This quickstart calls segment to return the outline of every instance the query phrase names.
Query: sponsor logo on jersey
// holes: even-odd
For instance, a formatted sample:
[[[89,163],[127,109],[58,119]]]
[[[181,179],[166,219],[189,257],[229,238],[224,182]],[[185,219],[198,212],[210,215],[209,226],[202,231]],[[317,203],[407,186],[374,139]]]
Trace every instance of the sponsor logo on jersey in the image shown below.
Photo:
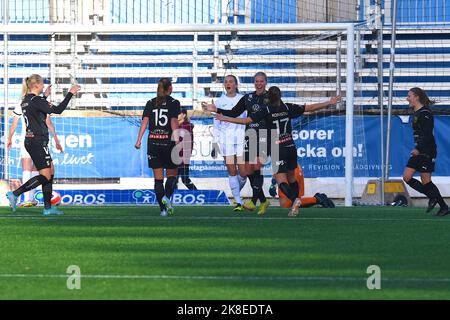
[[[253,112],[257,112],[260,111],[261,108],[259,104],[253,104],[251,108]]]

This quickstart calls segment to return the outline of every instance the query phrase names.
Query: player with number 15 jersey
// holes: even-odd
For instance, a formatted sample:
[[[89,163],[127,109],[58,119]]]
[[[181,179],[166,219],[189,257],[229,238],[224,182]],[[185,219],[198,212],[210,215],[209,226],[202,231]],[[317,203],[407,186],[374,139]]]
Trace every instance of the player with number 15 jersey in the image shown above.
[[[171,156],[172,150],[175,145],[175,142],[172,138],[173,130],[171,124],[171,119],[178,119],[181,110],[179,101],[168,95],[162,102],[157,101],[158,97],[156,97],[148,101],[143,113],[143,118],[148,116],[149,122],[148,146],[147,150],[150,168],[174,168],[176,167]]]

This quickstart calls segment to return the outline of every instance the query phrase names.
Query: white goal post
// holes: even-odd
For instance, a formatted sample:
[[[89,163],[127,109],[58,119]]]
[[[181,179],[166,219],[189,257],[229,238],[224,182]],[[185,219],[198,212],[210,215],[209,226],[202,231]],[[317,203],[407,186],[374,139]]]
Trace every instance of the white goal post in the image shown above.
[[[355,39],[354,24],[350,23],[306,23],[304,24],[236,24],[232,25],[224,24],[140,24],[136,25],[124,24],[107,25],[53,24],[6,24],[2,26],[4,54],[3,57],[3,65],[8,67],[7,40],[9,35],[19,34],[23,35],[82,34],[90,34],[94,33],[101,34],[156,34],[173,33],[177,34],[188,33],[200,34],[205,33],[246,32],[269,32],[330,31],[339,31],[347,34],[346,51],[346,94],[345,99],[346,113],[345,122],[346,126],[345,133],[345,206],[351,206],[353,193],[353,121],[354,87]],[[3,85],[4,95],[4,106],[9,106],[8,95],[8,86],[6,80]],[[4,111],[5,123],[7,123],[8,118],[7,112]],[[4,73],[5,79],[9,78],[5,67]],[[5,147],[5,158],[6,164],[8,157],[7,152]]]

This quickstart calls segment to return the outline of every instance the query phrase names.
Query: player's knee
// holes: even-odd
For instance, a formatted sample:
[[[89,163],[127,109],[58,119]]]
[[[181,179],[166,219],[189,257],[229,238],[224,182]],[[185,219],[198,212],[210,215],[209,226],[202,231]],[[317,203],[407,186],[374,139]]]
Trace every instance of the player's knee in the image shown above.
[[[232,165],[227,165],[227,168],[229,176],[236,176],[237,174],[236,166]]]
[[[45,185],[49,183],[51,181],[51,177],[49,176],[48,178],[44,175],[41,174],[37,176],[37,178],[39,182],[41,185]]]

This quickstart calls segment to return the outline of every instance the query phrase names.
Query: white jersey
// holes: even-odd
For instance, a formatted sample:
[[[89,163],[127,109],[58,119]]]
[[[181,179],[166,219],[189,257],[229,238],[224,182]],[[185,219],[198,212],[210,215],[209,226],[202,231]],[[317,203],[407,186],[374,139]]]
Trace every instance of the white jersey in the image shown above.
[[[214,123],[213,132],[214,135],[213,142],[218,143],[223,146],[228,145],[243,145],[245,137],[245,125],[231,123],[214,119]],[[214,103],[216,107],[226,110],[231,110],[239,101],[243,96],[242,94],[238,93],[233,97],[228,97],[225,93],[218,99]],[[247,112],[245,112],[238,117],[243,118],[247,117]]]
[[[14,116],[19,118],[21,122],[21,130],[20,137],[21,145],[20,152],[21,158],[31,158],[29,154],[25,148],[24,142],[26,134],[26,125],[24,117],[23,118],[22,108],[20,104],[17,104],[13,111]]]
[[[20,135],[22,142],[25,138],[26,132],[26,126],[24,118],[22,115],[22,108],[20,104],[17,104],[13,111],[14,116],[18,117],[20,119],[21,123],[21,131]]]

